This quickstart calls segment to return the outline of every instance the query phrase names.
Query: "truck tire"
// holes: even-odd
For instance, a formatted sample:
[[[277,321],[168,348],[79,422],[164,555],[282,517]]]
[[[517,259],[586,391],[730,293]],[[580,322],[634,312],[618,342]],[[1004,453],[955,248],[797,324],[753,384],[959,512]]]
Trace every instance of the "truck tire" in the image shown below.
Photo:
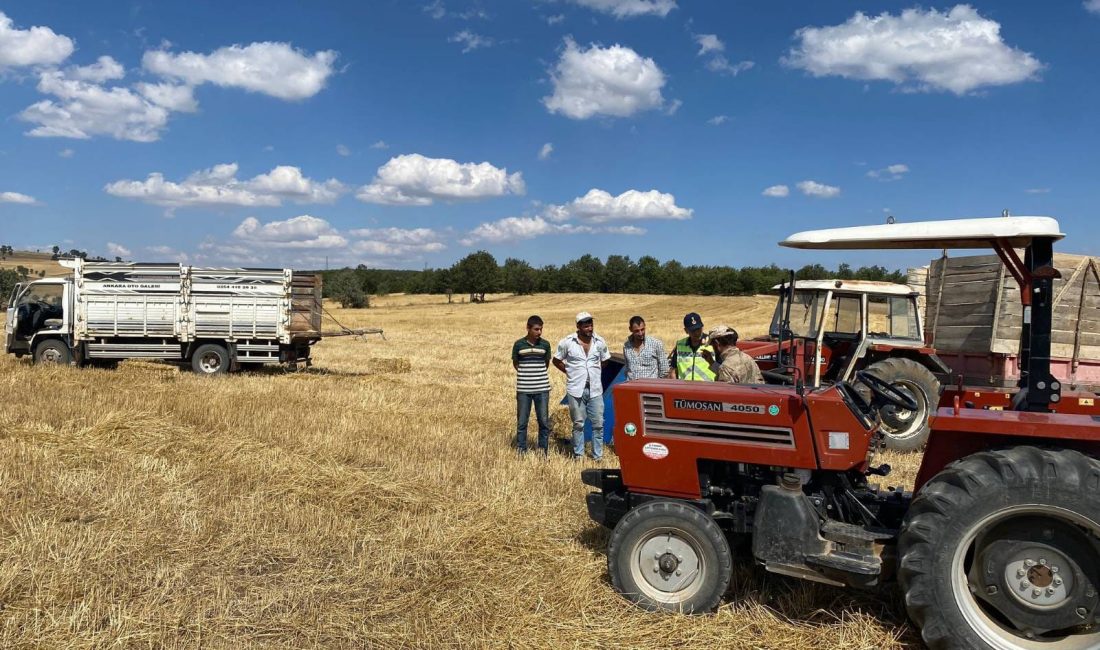
[[[220,344],[208,343],[199,346],[192,355],[191,363],[193,371],[202,375],[213,375],[226,373],[231,365],[228,350]]]
[[[724,534],[711,517],[691,505],[671,500],[658,500],[645,503],[628,512],[616,525],[610,539],[608,553],[608,567],[613,586],[629,600],[649,611],[663,610],[690,614],[710,612],[716,608],[730,581],[732,569],[732,555]]]
[[[932,650],[1036,650],[1081,650],[1100,647],[1100,629],[1096,627],[1100,580],[1100,462],[1075,451],[1022,447],[977,453],[949,465],[920,490],[906,516],[899,538],[899,580],[909,615]]]
[[[36,365],[69,365],[72,359],[72,354],[70,349],[66,343],[60,340],[54,339],[48,339],[41,342],[36,345],[33,360]]]
[[[868,366],[866,370],[910,395],[918,403],[918,411],[912,412],[890,405],[882,407],[879,412],[882,422],[881,429],[887,448],[898,451],[918,450],[924,446],[930,431],[929,417],[937,407],[941,390],[940,383],[932,372],[915,360],[899,357],[881,360]]]

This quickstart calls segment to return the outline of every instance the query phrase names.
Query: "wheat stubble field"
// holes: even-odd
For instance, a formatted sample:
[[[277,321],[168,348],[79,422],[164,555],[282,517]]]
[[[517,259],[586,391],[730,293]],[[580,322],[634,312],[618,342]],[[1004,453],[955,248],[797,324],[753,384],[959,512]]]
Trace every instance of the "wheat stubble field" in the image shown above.
[[[517,459],[509,446],[514,428],[514,384],[508,353],[530,313],[541,314],[551,343],[572,330],[572,315],[583,308],[594,313],[598,332],[619,349],[631,314],[645,315],[651,333],[672,346],[685,311],[699,311],[709,327],[725,320],[747,336],[763,333],[771,312],[771,298],[560,295],[493,296],[487,305],[449,304],[440,296],[386,296],[370,310],[329,310],[346,325],[385,327],[386,340],[327,339],[316,347],[314,369],[295,373],[269,371],[204,379],[155,362],[125,362],[116,371],[37,367],[4,355],[0,368],[0,647],[330,647],[887,648],[920,647],[895,590],[863,594],[767,575],[742,557],[721,608],[714,617],[656,615],[634,610],[612,590],[605,571],[606,532],[587,519],[579,465],[562,454]],[[886,457],[899,470],[890,484],[911,482],[919,457]],[[569,435],[564,407],[552,406],[555,437]],[[554,373],[553,405],[564,393],[560,373]]]

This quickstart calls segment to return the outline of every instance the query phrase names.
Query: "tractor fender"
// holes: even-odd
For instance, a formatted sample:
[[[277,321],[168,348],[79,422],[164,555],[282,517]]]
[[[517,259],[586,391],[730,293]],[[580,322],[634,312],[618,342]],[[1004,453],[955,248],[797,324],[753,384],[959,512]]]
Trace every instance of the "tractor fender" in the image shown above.
[[[950,375],[951,370],[935,352],[934,348],[916,348],[898,347],[881,344],[876,344],[871,346],[868,354],[863,365],[867,365],[886,358],[898,357],[911,359],[921,364],[934,374],[941,375]]]

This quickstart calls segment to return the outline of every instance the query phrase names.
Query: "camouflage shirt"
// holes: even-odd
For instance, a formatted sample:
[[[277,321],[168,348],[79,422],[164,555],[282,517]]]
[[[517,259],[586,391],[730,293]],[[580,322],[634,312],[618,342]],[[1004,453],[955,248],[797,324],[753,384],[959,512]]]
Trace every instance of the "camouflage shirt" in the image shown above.
[[[715,382],[738,383],[765,383],[759,368],[754,360],[747,354],[735,347],[731,347],[724,352],[721,363],[716,374]]]

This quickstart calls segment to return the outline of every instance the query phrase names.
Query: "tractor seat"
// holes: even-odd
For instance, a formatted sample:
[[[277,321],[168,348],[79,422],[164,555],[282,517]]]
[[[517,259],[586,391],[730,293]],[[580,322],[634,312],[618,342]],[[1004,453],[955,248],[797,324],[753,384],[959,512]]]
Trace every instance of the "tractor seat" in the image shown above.
[[[58,329],[62,327],[63,323],[63,319],[51,318],[49,319],[45,319],[43,323],[44,328],[49,329]]]

